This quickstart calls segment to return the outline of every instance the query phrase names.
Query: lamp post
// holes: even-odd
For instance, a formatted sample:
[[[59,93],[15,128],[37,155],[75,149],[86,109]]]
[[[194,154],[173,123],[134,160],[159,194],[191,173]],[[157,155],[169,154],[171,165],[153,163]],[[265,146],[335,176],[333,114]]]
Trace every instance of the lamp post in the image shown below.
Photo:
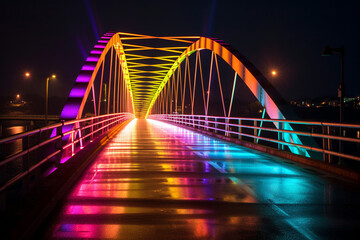
[[[49,80],[51,79],[55,79],[56,77],[56,75],[52,75],[51,77],[47,77],[46,80],[46,91],[45,102],[46,100],[45,105],[45,123],[47,126],[48,120],[47,122],[48,114],[48,90]]]
[[[339,105],[340,109],[339,118],[339,123],[343,123],[344,119],[344,97],[345,93],[344,78],[344,46],[342,46],[338,48],[332,48],[328,46],[326,46],[323,51],[322,56],[332,56],[334,52],[335,53],[339,53],[341,57],[341,73],[340,84],[338,90],[338,95],[340,103]],[[341,140],[339,142],[339,153],[343,153],[343,144]],[[343,164],[342,158],[340,156],[338,164],[341,165]],[[339,136],[342,136],[342,130],[341,126],[339,130],[340,132]]]
[[[338,48],[332,48],[328,46],[326,46],[322,54],[322,56],[330,56],[334,54],[332,53],[339,53],[341,57],[341,75],[340,84],[338,90],[338,95],[340,103],[340,112],[339,121],[341,124],[344,120],[344,97],[345,93],[344,82],[344,47],[342,46]]]

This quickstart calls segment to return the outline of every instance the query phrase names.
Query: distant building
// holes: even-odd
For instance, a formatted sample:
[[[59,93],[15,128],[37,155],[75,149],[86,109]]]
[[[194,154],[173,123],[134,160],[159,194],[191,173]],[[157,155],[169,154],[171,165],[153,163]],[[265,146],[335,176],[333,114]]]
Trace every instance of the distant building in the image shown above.
[[[294,105],[298,107],[311,107],[315,108],[326,107],[338,107],[339,105],[339,99],[337,98],[327,98],[312,100],[291,100],[289,104]],[[346,107],[351,107],[356,109],[360,109],[360,96],[356,97],[349,98],[349,97],[344,98],[344,103]]]

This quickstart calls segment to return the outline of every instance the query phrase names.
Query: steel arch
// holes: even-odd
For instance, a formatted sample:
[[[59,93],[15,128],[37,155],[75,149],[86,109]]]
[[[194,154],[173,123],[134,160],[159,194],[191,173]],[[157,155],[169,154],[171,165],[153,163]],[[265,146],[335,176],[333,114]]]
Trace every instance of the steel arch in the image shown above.
[[[104,60],[106,55],[111,48],[114,47],[117,55],[122,62],[121,69],[124,75],[127,87],[130,93],[131,98],[132,100],[132,95],[131,86],[129,78],[129,74],[125,56],[123,46],[119,34],[109,32],[103,35],[94,47],[90,54],[85,61],[84,65],[81,69],[80,73],[77,77],[74,85],[68,97],[68,99],[60,115],[60,119],[65,120],[80,119],[82,115],[85,104],[99,69]]]
[[[200,39],[188,47],[178,58],[168,72],[166,76],[156,92],[152,100],[146,115],[147,116],[160,93],[172,75],[179,66],[182,61],[188,56],[199,50],[207,49],[213,52],[222,58],[238,75],[244,82],[261,104],[265,108],[267,113],[271,119],[286,119],[284,114],[286,103],[268,81],[255,66],[236,50],[234,49],[228,44],[221,40],[203,37],[200,37]],[[303,144],[296,134],[284,134],[285,141]],[[310,156],[307,150],[302,150],[295,147],[290,147],[290,150],[294,153],[310,157]],[[294,130],[289,124],[284,124],[283,128],[287,130]],[[280,124],[275,124],[278,129]]]
[[[82,68],[69,95],[68,99],[61,113],[60,118],[64,120],[78,119],[81,118],[84,107],[97,73],[108,51],[114,46],[116,54],[121,60],[121,70],[125,77],[126,85],[130,93],[131,100],[134,113],[137,117],[146,118],[160,93],[172,75],[186,57],[197,51],[206,49],[211,51],[219,56],[235,71],[266,110],[270,118],[275,119],[285,119],[283,108],[284,102],[281,97],[261,73],[256,69],[254,65],[238,52],[229,45],[221,40],[203,37],[189,37],[198,39],[194,42],[181,40],[182,37],[157,37],[135,34],[130,34],[118,32],[110,32],[103,35],[94,47]],[[155,88],[149,89],[143,86],[141,90],[144,97],[135,100],[136,85],[144,81],[134,78],[132,81],[129,71],[130,68],[127,63],[127,51],[142,51],[151,49],[181,53],[161,80],[162,75],[157,73],[156,76],[148,77],[151,81],[156,82]],[[157,48],[144,46],[130,45],[130,49],[125,50],[120,34],[124,34],[136,37],[140,39],[160,39],[192,43],[182,53],[179,51],[180,47],[168,48]],[[302,144],[300,140],[296,134],[287,134],[284,136],[286,141]],[[290,148],[292,152],[306,156],[310,156],[307,151],[303,152],[296,148]],[[137,56],[139,60],[146,57],[140,55],[132,55],[132,59]],[[289,130],[293,130],[290,125],[286,124],[283,128]],[[145,109],[140,107],[137,105],[144,105]],[[165,60],[171,62],[171,58]],[[129,39],[132,37],[122,38]]]

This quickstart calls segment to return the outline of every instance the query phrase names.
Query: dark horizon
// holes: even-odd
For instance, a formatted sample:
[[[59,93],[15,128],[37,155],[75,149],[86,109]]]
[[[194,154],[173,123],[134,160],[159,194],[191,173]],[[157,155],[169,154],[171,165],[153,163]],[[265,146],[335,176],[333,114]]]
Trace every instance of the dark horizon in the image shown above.
[[[336,96],[340,78],[340,56],[322,57],[321,54],[326,44],[332,47],[345,46],[345,95],[351,97],[360,95],[360,83],[357,79],[357,68],[360,64],[358,56],[360,52],[358,24],[360,18],[356,11],[356,3],[345,3],[341,1],[304,1],[300,3],[291,3],[287,1],[276,1],[272,3],[267,1],[247,2],[243,3],[227,1],[182,1],[178,3],[159,1],[154,2],[140,1],[121,3],[114,1],[101,2],[84,0],[75,2],[68,1],[62,2],[48,1],[33,3],[25,1],[9,2],[3,4],[1,10],[1,39],[5,59],[1,67],[1,83],[0,96],[31,93],[43,95],[46,76],[55,73],[58,79],[50,83],[49,89],[50,95],[66,98],[86,57],[100,35],[109,30],[157,35],[202,35],[222,39],[236,49],[252,62],[272,83],[278,91],[287,101],[299,99],[329,96]],[[31,73],[31,78],[26,80],[23,74],[27,71]],[[274,68],[279,74],[273,78],[270,73]]]

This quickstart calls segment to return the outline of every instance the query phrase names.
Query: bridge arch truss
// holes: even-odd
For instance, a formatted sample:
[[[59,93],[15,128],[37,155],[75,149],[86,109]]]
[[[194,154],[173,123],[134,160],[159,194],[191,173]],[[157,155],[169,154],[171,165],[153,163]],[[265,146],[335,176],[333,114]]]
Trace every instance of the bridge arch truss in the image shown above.
[[[133,112],[136,118],[145,118],[152,113],[158,113],[162,114],[176,112],[180,109],[184,113],[184,105],[186,97],[191,103],[191,114],[196,114],[194,111],[195,91],[198,71],[201,79],[203,105],[204,114],[208,115],[209,101],[211,93],[213,67],[216,67],[224,117],[230,117],[234,96],[234,91],[239,77],[260,103],[270,119],[285,119],[284,102],[281,97],[256,67],[237,51],[221,40],[195,36],[175,36],[163,37],[117,32],[110,32],[103,35],[95,45],[82,68],[69,95],[68,100],[63,109],[60,118],[65,120],[78,119],[84,115],[85,104],[90,101],[92,102],[94,115],[100,115],[102,109],[103,113],[128,112]],[[218,61],[219,57],[229,65],[234,72],[230,102],[228,107],[225,106]],[[204,85],[201,66],[201,52],[205,50],[211,51],[209,81]],[[285,141],[301,144],[299,137],[295,134],[284,134]],[[189,58],[193,54],[195,54],[195,71],[191,80]],[[291,151],[298,154],[309,156],[308,152],[294,147],[290,147]],[[287,130],[293,130],[290,124],[284,124],[283,128]],[[108,67],[105,67],[105,59],[109,59]],[[184,65],[185,70],[182,74],[181,65]],[[102,100],[106,102],[103,108]],[[108,87],[104,89],[106,82]]]

